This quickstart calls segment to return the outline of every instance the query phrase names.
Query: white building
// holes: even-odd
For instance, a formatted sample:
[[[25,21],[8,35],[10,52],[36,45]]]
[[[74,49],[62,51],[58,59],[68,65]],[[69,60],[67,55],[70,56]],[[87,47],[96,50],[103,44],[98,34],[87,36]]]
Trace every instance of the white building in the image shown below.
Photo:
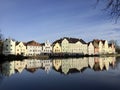
[[[15,46],[16,42],[13,40],[9,38],[7,39],[3,42],[3,54],[5,55],[14,54],[15,56]]]
[[[89,42],[88,45],[88,55],[94,55],[94,47],[92,42]]]
[[[27,41],[27,50],[28,56],[33,56],[40,55],[40,54],[42,51],[42,46],[37,42],[33,41],[29,41],[28,43]]]
[[[52,47],[50,42],[48,41],[46,41],[46,42],[42,44],[42,53],[51,53],[52,51]]]

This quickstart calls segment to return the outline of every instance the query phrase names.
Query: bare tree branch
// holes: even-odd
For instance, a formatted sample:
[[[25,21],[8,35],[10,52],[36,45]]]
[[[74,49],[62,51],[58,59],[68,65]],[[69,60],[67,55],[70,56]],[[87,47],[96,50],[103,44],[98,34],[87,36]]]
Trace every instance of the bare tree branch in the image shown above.
[[[112,18],[114,18],[116,22],[117,22],[117,21],[120,17],[120,0],[103,0],[105,1],[105,5],[104,10],[108,11],[106,10],[108,10],[111,17],[112,15]],[[98,3],[101,1],[104,1],[102,0],[97,0],[97,4]]]

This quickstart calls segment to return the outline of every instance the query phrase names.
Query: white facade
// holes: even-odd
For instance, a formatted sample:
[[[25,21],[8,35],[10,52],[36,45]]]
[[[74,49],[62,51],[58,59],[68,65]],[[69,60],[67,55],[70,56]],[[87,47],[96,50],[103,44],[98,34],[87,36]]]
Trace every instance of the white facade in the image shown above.
[[[27,43],[27,50],[28,56],[33,56],[40,55],[40,54],[42,51],[42,46],[38,43],[34,41],[31,41]]]
[[[6,39],[3,43],[3,54],[5,55],[14,54],[15,56],[15,43],[17,43],[13,40],[9,38],[10,39]]]
[[[89,44],[88,42],[88,55],[94,55],[94,47],[91,41]]]
[[[42,51],[42,47],[40,46],[27,46],[28,56],[40,55],[41,51]]]
[[[50,42],[48,41],[46,41],[42,46],[42,53],[51,53],[52,51],[52,47]]]

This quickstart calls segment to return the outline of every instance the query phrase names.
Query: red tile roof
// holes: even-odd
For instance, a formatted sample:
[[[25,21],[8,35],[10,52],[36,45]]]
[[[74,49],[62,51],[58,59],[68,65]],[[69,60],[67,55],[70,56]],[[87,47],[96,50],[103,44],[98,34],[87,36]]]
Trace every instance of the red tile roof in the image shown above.
[[[41,44],[33,40],[26,43],[28,44],[25,45],[30,46],[41,46]]]

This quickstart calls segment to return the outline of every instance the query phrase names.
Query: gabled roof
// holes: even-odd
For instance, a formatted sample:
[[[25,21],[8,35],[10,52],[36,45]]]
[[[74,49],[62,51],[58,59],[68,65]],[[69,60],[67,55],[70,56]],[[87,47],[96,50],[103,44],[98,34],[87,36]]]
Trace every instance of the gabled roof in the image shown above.
[[[105,41],[107,40],[101,40],[104,45],[105,43]]]
[[[22,43],[26,46],[27,46],[27,43],[25,42]]]
[[[91,42],[93,46],[93,42],[91,41],[87,43],[88,47],[90,44]]]
[[[22,42],[16,41],[15,45],[17,46],[18,45],[21,43],[23,43],[24,46],[26,46],[26,42]]]
[[[44,44],[46,43],[41,43],[42,46],[46,45]]]
[[[92,42],[95,48],[98,48],[99,46],[99,44],[100,40],[98,39],[94,39]]]
[[[58,43],[60,43],[61,44],[64,39],[67,39],[69,43],[75,43],[79,41],[83,44],[87,44],[86,43],[84,40],[75,38],[64,37],[64,38],[59,39],[54,42],[53,43],[53,44]]]
[[[33,40],[28,42],[25,44],[28,46],[41,46],[41,44]]]
[[[112,44],[108,44],[108,47],[112,47]]]
[[[95,39],[92,41],[96,43],[99,44],[100,40],[98,39]]]
[[[19,42],[17,40],[16,45],[16,46],[21,42]]]

